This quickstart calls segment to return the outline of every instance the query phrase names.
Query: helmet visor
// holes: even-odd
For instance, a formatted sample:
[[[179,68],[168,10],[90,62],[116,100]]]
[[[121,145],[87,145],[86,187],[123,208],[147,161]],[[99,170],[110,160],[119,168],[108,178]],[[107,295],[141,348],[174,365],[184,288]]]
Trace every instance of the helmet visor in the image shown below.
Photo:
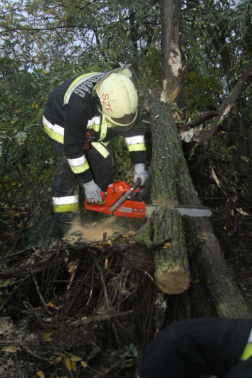
[[[138,112],[131,114],[127,114],[124,116],[120,118],[116,118],[110,117],[105,116],[108,121],[109,121],[110,125],[110,127],[119,132],[125,132],[129,131],[134,127],[136,118],[137,118],[137,114]]]
[[[131,124],[132,124],[136,117],[136,113],[132,113],[134,114],[127,114],[120,118],[116,118],[110,117],[110,118],[113,123],[114,124],[122,126],[127,126]]]

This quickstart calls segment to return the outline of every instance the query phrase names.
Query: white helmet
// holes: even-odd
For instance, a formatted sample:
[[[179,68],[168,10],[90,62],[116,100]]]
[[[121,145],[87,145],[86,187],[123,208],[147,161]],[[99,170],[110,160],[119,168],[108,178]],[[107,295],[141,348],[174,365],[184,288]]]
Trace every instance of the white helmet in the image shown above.
[[[119,73],[112,72],[97,84],[96,88],[97,94],[101,102],[103,115],[112,123],[112,127],[119,131],[128,131],[134,126],[134,122],[137,116],[138,96],[136,88],[130,78],[132,73],[129,69],[125,69],[118,72]]]

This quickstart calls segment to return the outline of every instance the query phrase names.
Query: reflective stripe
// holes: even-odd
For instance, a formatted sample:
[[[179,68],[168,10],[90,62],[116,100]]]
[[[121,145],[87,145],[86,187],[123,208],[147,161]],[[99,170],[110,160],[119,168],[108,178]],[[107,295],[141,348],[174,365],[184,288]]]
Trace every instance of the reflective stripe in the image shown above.
[[[79,195],[74,195],[72,196],[68,196],[56,197],[52,197],[53,203],[53,205],[66,205],[76,203],[78,203],[79,199]]]
[[[109,154],[109,152],[101,143],[97,142],[92,142],[91,144],[105,159]]]
[[[78,158],[71,159],[67,159],[72,171],[76,174],[77,173],[82,173],[89,169],[89,165],[85,156],[84,155]]]
[[[102,145],[107,146],[109,145],[110,141],[106,141],[108,142],[101,142]]]
[[[63,144],[64,142],[64,128],[58,125],[54,124],[55,125],[51,124],[43,115],[43,122],[44,130],[50,137],[58,142]]]
[[[54,205],[54,212],[57,213],[62,213],[67,212],[78,211],[79,209],[79,203],[73,203],[75,204],[63,205]]]
[[[84,155],[78,158],[71,159],[67,159],[69,164],[72,168],[73,165],[74,167],[79,166],[85,163],[86,159],[86,158]]]
[[[138,151],[145,151],[146,149],[145,143],[141,143],[141,144],[128,145],[127,148],[128,146],[128,150],[129,152]]]
[[[94,117],[90,120],[88,122],[87,127],[88,129],[92,129],[96,132],[99,132],[100,130],[100,120],[101,122],[100,116],[96,116]]]
[[[89,165],[87,161],[85,163],[79,166],[71,166],[71,171],[72,169],[73,173],[77,174],[82,173],[89,169]]]
[[[107,119],[103,119],[101,127],[100,136],[99,142],[100,141],[101,141],[106,138],[107,135],[108,123],[106,120]]]
[[[126,136],[125,140],[128,146],[129,145],[136,144],[145,143],[145,139],[143,135],[137,135],[139,136],[127,137]]]
[[[240,358],[240,360],[246,361],[244,360],[246,360],[252,356],[252,345],[251,343],[247,343]]]
[[[72,84],[69,87],[65,94],[64,99],[64,105],[68,103],[71,95],[76,88],[81,84],[87,80],[96,76],[97,76],[97,80],[99,80],[99,78],[104,76],[104,74],[99,73],[95,73],[91,74],[89,73],[80,76],[74,80]]]

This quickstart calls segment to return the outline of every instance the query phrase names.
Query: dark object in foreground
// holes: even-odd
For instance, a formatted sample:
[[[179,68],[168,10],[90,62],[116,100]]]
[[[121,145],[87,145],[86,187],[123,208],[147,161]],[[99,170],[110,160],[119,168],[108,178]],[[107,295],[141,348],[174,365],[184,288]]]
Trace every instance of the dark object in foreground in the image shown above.
[[[249,338],[251,334],[252,319],[228,319],[210,318],[208,319],[191,319],[174,323],[159,334],[146,350],[140,371],[140,378],[200,378],[202,374],[209,374],[218,376],[220,378],[251,378],[252,374],[252,345]],[[251,353],[246,353],[250,347]]]

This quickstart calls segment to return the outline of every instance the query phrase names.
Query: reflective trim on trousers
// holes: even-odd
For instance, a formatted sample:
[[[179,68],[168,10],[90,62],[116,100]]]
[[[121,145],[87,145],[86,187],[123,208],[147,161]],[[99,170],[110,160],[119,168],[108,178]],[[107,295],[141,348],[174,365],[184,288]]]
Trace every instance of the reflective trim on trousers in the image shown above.
[[[145,143],[145,139],[143,135],[137,135],[139,136],[127,137],[126,136],[125,140],[128,146],[129,145],[140,144]]]
[[[105,158],[109,156],[109,152],[105,147],[105,146],[98,142],[92,142],[91,145]]]
[[[79,203],[73,203],[75,204],[63,205],[54,205],[54,212],[57,213],[61,213],[77,211],[79,210]]]
[[[79,195],[77,193],[76,195],[68,196],[56,197],[52,197],[53,203],[53,205],[66,205],[76,203],[78,203],[79,199]]]
[[[52,197],[54,208],[54,212],[58,212],[57,213],[61,212],[65,212],[78,211],[79,209],[79,197],[78,195],[74,195],[72,196],[56,197]]]
[[[130,152],[137,151],[145,151],[146,149],[145,143],[141,143],[141,144],[130,145],[126,146],[128,147],[128,151]]]

